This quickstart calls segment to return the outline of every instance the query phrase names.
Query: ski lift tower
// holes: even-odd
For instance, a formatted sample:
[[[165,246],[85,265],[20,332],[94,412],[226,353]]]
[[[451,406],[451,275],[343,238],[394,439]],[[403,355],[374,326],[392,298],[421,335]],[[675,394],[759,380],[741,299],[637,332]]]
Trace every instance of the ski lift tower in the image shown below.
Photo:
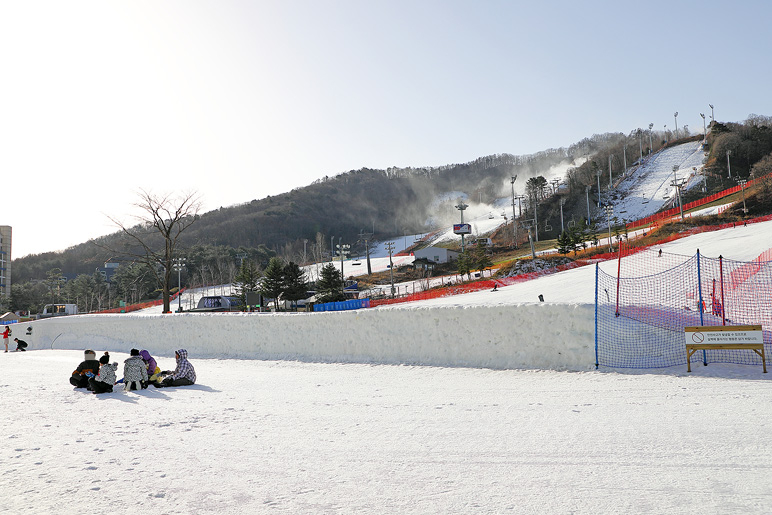
[[[371,264],[369,250],[369,242],[373,235],[373,233],[366,233],[362,230],[360,230],[359,241],[364,241],[365,245],[366,252],[367,270],[368,275],[372,275]]]
[[[533,228],[535,225],[535,219],[529,219],[522,222],[522,227],[528,231],[528,237],[531,250],[532,257],[535,261],[536,257],[533,235]]]

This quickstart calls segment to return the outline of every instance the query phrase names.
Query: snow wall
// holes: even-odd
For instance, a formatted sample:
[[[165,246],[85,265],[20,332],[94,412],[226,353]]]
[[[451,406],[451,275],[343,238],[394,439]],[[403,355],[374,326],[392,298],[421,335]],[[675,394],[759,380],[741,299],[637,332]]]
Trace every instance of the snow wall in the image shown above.
[[[155,357],[172,357],[177,348],[187,348],[190,358],[220,358],[421,365],[505,369],[518,368],[535,369],[586,370],[594,367],[594,306],[583,304],[559,304],[539,303],[523,305],[416,308],[382,310],[370,309],[339,312],[266,314],[246,313],[212,313],[85,315],[60,317],[13,325],[13,335],[28,342],[30,349],[94,349],[99,356],[104,351],[128,353],[131,348],[148,349]]]

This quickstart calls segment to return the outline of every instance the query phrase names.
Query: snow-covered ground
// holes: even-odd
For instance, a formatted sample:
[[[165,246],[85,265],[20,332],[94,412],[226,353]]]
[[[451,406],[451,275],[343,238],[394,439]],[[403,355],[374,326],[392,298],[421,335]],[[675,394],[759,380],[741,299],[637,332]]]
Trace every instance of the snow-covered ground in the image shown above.
[[[270,315],[191,314],[153,315],[89,315],[34,322],[31,336],[22,336],[28,324],[14,326],[14,334],[30,341],[30,352],[2,354],[0,423],[5,444],[0,452],[0,513],[70,513],[86,511],[176,513],[694,513],[768,513],[771,483],[764,449],[772,444],[771,390],[759,366],[712,365],[641,372],[594,371],[589,367],[560,372],[570,360],[591,364],[591,281],[584,276],[587,267],[500,289],[460,296],[393,308],[337,313]],[[82,357],[82,349],[109,350],[120,363],[132,346],[150,349],[163,369],[174,368],[173,349],[187,347],[199,379],[193,387],[95,395],[70,387],[67,378]],[[664,252],[691,255],[698,249],[706,255],[749,261],[768,248],[772,221],[692,236],[662,246]],[[487,368],[463,368],[457,363],[488,356]],[[496,370],[496,359],[525,363],[520,369]]]

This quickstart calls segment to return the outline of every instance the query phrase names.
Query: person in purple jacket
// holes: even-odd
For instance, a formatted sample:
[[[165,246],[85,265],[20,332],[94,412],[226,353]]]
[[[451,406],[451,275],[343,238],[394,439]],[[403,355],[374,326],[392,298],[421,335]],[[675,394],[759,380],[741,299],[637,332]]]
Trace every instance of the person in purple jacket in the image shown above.
[[[175,353],[175,357],[177,362],[177,366],[175,370],[165,377],[161,383],[152,383],[157,387],[181,386],[192,385],[196,382],[196,375],[194,367],[187,359],[187,350],[183,349],[178,349]]]
[[[161,371],[157,364],[156,360],[150,355],[149,351],[145,350],[141,350],[140,355],[145,363],[147,368],[147,372],[149,380],[148,383],[156,381],[158,375]],[[142,386],[148,386],[146,384]]]

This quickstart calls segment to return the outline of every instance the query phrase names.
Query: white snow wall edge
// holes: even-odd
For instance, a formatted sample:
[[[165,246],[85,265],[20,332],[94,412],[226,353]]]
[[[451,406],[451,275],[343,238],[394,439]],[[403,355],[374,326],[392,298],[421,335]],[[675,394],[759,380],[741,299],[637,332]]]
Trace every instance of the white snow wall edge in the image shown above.
[[[103,351],[128,353],[131,348],[146,349],[156,356],[171,357],[177,348],[187,348],[190,358],[219,358],[420,365],[504,369],[533,369],[586,370],[594,366],[594,306],[583,304],[558,304],[541,303],[501,306],[439,307],[380,310],[372,309],[338,312],[274,314],[213,313],[84,315],[61,317],[13,325],[13,336],[26,339],[31,349],[94,349],[99,356]],[[31,334],[26,335],[26,327],[32,327]]]

